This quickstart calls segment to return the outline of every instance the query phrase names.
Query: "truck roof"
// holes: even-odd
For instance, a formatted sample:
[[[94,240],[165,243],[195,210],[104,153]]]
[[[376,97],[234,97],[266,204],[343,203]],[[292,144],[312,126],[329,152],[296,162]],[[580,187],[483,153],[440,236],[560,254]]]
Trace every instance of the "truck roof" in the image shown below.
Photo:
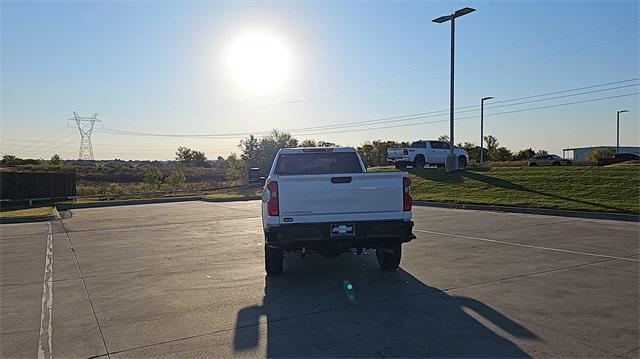
[[[311,152],[309,153],[316,152],[357,152],[353,147],[298,147],[296,148],[283,148],[279,150],[280,154],[296,153]]]

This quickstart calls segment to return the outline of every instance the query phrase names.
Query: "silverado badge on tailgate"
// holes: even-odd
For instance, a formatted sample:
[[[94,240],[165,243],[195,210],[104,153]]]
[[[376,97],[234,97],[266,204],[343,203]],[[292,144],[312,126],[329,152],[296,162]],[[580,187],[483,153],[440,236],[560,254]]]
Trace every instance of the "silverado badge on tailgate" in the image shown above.
[[[355,225],[353,224],[332,224],[331,227],[331,237],[353,236],[355,235]]]

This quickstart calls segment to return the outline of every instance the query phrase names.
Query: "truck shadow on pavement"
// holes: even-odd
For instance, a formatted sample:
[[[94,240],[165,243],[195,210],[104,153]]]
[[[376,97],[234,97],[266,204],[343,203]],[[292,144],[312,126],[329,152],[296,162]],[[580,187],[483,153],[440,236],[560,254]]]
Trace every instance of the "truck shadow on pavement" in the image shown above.
[[[509,336],[531,341],[540,340],[536,335],[521,325],[487,305],[472,298],[451,295],[425,284],[401,268],[394,272],[379,271],[373,254],[357,256],[346,254],[332,260],[309,256],[306,260],[290,256],[285,259],[285,274],[278,277],[266,277],[262,304],[243,308],[238,312],[234,337],[234,352],[239,355],[250,355],[249,350],[265,350],[268,357],[519,357],[530,356],[504,336]]]

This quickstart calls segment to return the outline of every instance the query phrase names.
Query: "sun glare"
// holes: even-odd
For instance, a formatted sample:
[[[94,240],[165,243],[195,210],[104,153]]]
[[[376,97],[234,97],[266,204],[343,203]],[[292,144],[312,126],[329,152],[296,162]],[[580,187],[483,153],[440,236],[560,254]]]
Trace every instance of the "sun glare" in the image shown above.
[[[289,73],[290,63],[288,52],[283,42],[277,38],[267,33],[252,33],[244,36],[236,40],[232,45],[229,51],[228,58],[228,64],[230,73],[235,79],[245,90],[258,94],[269,94],[279,89],[285,82]]]

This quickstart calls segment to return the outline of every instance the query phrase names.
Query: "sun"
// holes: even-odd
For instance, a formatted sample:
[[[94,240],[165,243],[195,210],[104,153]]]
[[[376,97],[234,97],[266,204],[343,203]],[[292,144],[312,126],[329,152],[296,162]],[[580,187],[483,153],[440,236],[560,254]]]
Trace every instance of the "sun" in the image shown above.
[[[280,39],[266,32],[259,32],[244,35],[236,40],[229,49],[228,56],[228,63],[229,71],[241,87],[250,92],[262,95],[272,93],[279,89],[286,82],[290,69],[290,59],[286,46]]]

